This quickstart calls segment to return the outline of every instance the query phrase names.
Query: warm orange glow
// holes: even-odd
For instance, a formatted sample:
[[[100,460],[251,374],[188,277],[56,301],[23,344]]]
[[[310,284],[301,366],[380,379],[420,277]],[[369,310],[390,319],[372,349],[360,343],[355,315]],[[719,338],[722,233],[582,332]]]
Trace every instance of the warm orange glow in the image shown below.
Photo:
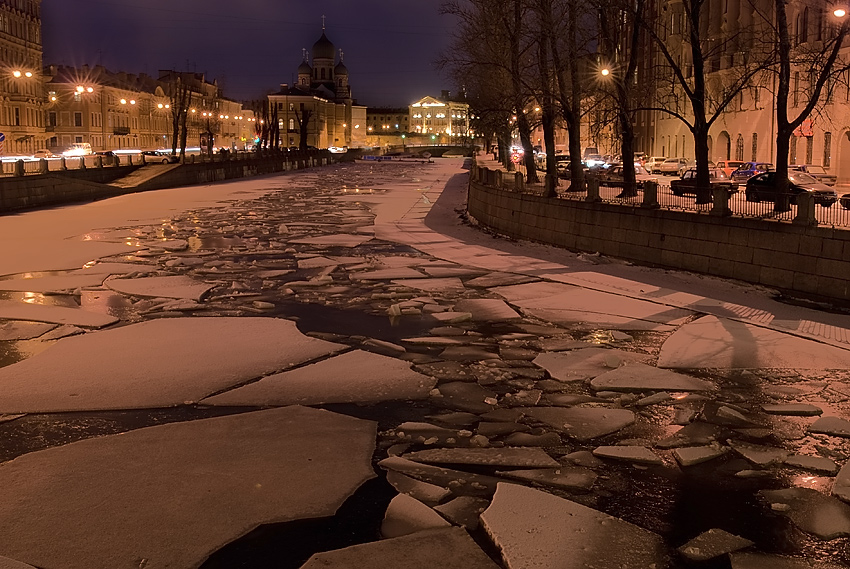
[[[833,13],[835,17],[842,18],[846,15],[846,10],[842,8],[836,8]]]
[[[607,76],[611,73],[610,72],[607,68],[603,68],[601,71],[601,75],[606,76]]]

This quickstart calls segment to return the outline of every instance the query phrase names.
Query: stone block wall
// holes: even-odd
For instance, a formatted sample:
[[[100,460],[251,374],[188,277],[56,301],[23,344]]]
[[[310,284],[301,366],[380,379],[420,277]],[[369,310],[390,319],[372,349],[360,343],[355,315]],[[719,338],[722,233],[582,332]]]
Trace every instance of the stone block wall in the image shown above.
[[[596,252],[648,265],[685,270],[759,284],[805,296],[850,302],[850,231],[821,227],[809,227],[780,222],[745,218],[712,216],[708,214],[569,200],[531,195],[483,184],[477,175],[469,182],[468,213],[481,224],[510,237],[525,239],[585,252]]]

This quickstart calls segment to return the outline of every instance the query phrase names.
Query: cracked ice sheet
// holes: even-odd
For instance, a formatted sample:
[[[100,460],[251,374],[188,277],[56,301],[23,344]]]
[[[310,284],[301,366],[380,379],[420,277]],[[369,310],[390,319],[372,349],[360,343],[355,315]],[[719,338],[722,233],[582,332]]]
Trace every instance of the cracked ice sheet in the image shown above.
[[[169,407],[201,399],[222,390],[273,372],[342,350],[345,346],[301,335],[292,321],[272,318],[170,318],[150,321],[85,335],[63,338],[54,345],[30,358],[0,369],[0,412],[48,412]]]
[[[288,240],[289,243],[333,246],[350,247],[356,247],[364,243],[373,239],[372,235],[337,234],[335,235],[329,235]]]
[[[26,238],[19,235],[14,238],[15,247],[3,247],[4,251],[0,254],[0,276],[32,272],[77,269],[94,260],[104,257],[135,252],[140,248],[126,244],[62,239],[52,240]]]
[[[461,528],[451,528],[421,531],[406,536],[353,546],[338,550],[314,554],[301,569],[335,568],[340,569],[385,569],[391,567],[395,569],[431,569],[438,567],[445,569],[498,569],[497,565],[479,548],[466,531]]]
[[[660,536],[624,521],[566,499],[541,491],[510,483],[499,483],[490,507],[480,516],[482,525],[500,551],[508,568],[539,568],[580,569],[597,568],[640,569],[668,567],[669,562],[664,544]]]
[[[455,277],[449,278],[428,278],[402,279],[392,280],[393,284],[430,292],[448,291],[457,292],[466,290],[461,280]]]
[[[773,330],[714,316],[705,316],[693,322],[684,325],[666,340],[659,354],[658,367],[675,368],[756,368],[837,369],[850,367],[850,351]]]
[[[204,283],[187,276],[181,275],[177,276],[147,277],[137,278],[109,279],[104,282],[105,286],[117,292],[128,295],[157,298],[161,297],[179,299],[186,299],[199,301],[206,292],[212,289],[214,285]]]
[[[79,308],[72,308],[11,301],[0,301],[0,318],[14,320],[20,320],[72,325],[90,328],[100,328],[118,322],[118,318],[110,315],[94,312]]]
[[[370,463],[376,434],[375,423],[330,412],[296,406],[144,428],[122,434],[95,438],[21,456],[0,468],[0,554],[37,566],[67,569],[158,569],[169,567],[198,568],[210,554],[262,524],[330,516],[365,481],[375,476]]]
[[[259,381],[203,400],[203,404],[230,406],[254,406],[299,404],[312,405],[331,403],[370,403],[393,400],[408,400],[425,399],[436,384],[437,379],[412,371],[409,363],[393,358],[359,350],[354,350],[311,365],[265,377]]]
[[[554,323],[569,325],[580,323],[596,328],[671,330],[670,326],[675,326],[683,323],[693,314],[689,310],[672,308],[648,301],[556,283],[541,282],[489,289],[504,297],[511,304],[519,307],[526,313]]]

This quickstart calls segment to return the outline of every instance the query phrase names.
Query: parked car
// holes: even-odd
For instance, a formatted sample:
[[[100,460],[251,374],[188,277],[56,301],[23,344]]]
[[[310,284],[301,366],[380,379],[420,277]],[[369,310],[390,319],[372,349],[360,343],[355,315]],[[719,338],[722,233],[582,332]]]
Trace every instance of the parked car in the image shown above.
[[[679,171],[682,167],[687,165],[688,161],[686,158],[668,158],[654,169],[654,173],[657,173],[669,175],[678,175]]]
[[[850,209],[850,194],[845,194],[841,196],[840,200],[839,200],[842,207],[846,209]]]
[[[796,204],[796,196],[804,192],[813,194],[815,203],[825,207],[831,207],[838,199],[836,191],[832,188],[818,181],[807,173],[798,171],[790,171],[788,176],[790,184],[790,204]],[[752,202],[771,201],[776,201],[778,193],[776,186],[775,172],[764,172],[749,179],[746,184],[745,199]]]
[[[179,162],[179,156],[164,151],[154,150],[146,150],[141,152],[145,159],[146,163],[155,163],[170,164]]]
[[[833,174],[828,173],[823,166],[806,164],[800,165],[789,165],[789,169],[798,170],[809,174],[820,182],[830,186],[834,186],[837,180],[837,176]]]
[[[37,159],[46,158],[44,159],[54,158],[58,158],[59,156],[46,149],[40,149],[33,152],[33,157]]]
[[[770,163],[754,162],[745,162],[744,164],[734,171],[732,173],[730,177],[735,181],[739,183],[744,183],[752,177],[758,174],[774,170],[774,165]]]
[[[593,154],[587,156],[584,161],[585,165],[589,168],[594,169],[604,168],[607,164],[603,157],[597,154]]]
[[[647,159],[644,165],[647,170],[652,174],[658,173],[657,168],[668,158],[660,156],[654,156]]]
[[[680,177],[688,170],[693,168],[697,168],[696,160],[688,160],[686,165],[679,168],[678,174]],[[716,167],[714,161],[708,160],[708,167],[710,170]]]
[[[684,172],[680,178],[672,180],[670,184],[671,191],[675,196],[696,195],[697,173],[696,168],[690,168]],[[738,192],[738,184],[734,182],[728,177],[723,169],[715,167],[709,169],[709,173],[710,177],[709,182],[712,191],[717,188],[722,188],[727,190],[730,195]]]
[[[624,167],[621,165],[615,165],[602,172],[598,175],[599,179],[600,185],[622,185],[624,181]],[[635,176],[638,187],[642,187],[642,184],[646,181],[657,181],[657,178],[653,177],[647,170],[638,163],[635,163]]]
[[[716,167],[723,169],[727,176],[731,177],[732,173],[746,163],[742,161],[730,160],[721,160],[716,163]]]

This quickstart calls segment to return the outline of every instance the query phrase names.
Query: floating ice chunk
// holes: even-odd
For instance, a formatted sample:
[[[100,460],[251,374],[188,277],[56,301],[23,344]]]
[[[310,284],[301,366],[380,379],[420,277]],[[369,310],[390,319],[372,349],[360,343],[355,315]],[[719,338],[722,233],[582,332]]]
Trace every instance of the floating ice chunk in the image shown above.
[[[208,395],[258,377],[341,350],[345,346],[303,336],[292,321],[270,318],[222,318],[173,318],[153,320],[109,330],[61,339],[54,345],[26,360],[0,368],[0,412],[49,412],[82,410],[166,407],[199,400]]]
[[[699,535],[682,546],[678,549],[679,553],[688,559],[694,561],[706,561],[722,555],[752,546],[754,542],[725,531],[721,529],[713,528]]]
[[[430,506],[435,506],[447,498],[451,493],[448,489],[412,478],[398,472],[388,471],[386,477],[387,481],[400,493],[406,494],[423,503]]]
[[[491,505],[481,516],[482,525],[500,551],[508,567],[524,567],[570,569],[585,569],[591,567],[629,569],[663,568],[669,565],[665,545],[659,536],[636,526],[574,502],[537,490],[514,484],[500,483]]]
[[[482,322],[501,322],[521,319],[521,315],[516,312],[502,300],[494,299],[465,299],[457,302],[454,308],[455,312],[468,312],[472,314],[472,320]]]
[[[715,386],[709,382],[667,370],[657,368],[643,364],[635,363],[612,370],[598,376],[591,381],[591,387],[598,391],[606,390],[619,391],[702,391],[716,390]]]
[[[0,549],[5,555],[39,567],[138,569],[141,559],[146,559],[148,567],[199,567],[210,554],[262,524],[330,516],[365,481],[375,476],[370,462],[376,434],[376,424],[326,411],[297,407],[290,407],[144,428],[117,435],[97,437],[25,455],[5,463],[0,471],[0,527],[15,529],[0,533]]]
[[[465,496],[483,497],[492,495],[495,490],[499,479],[495,477],[439,467],[415,462],[399,457],[390,457],[379,462],[379,466],[385,469],[403,473],[409,476],[440,486],[449,488],[454,495]]]
[[[4,322],[0,320],[0,341],[11,341],[26,340],[38,337],[56,328],[56,324],[50,324],[39,322],[13,321]]]
[[[597,474],[587,468],[577,467],[559,466],[558,468],[548,469],[497,471],[497,475],[507,478],[551,487],[563,490],[578,491],[587,491],[592,487],[597,478]]]
[[[355,350],[313,364],[271,375],[251,384],[204,399],[205,404],[230,406],[235,405],[288,405],[295,404],[312,405],[332,403],[369,403],[394,400],[425,399],[436,383],[436,379],[412,371],[408,363],[397,359],[360,350]]]
[[[570,437],[582,441],[586,441],[615,432],[635,422],[635,416],[633,412],[628,410],[597,407],[576,407],[570,408],[550,407],[524,408],[525,414],[549,425]]]
[[[764,412],[769,414],[795,416],[814,416],[821,415],[824,411],[815,405],[796,403],[788,403],[786,404],[762,405]]]
[[[642,446],[603,446],[595,448],[593,451],[594,456],[630,462],[638,464],[657,465],[662,465],[663,461],[660,457],[647,448]]]
[[[412,534],[423,530],[447,527],[451,525],[431,508],[416,499],[405,494],[400,494],[393,498],[388,507],[381,528],[381,533],[384,538],[392,538]]]
[[[730,446],[741,456],[757,466],[766,467],[775,464],[780,464],[787,458],[789,453],[781,449],[741,442],[734,441],[730,441]]]
[[[850,536],[850,506],[834,498],[826,496],[813,489],[800,487],[777,490],[763,490],[758,493],[772,505],[778,504],[786,507],[771,509],[789,517],[794,524],[802,530],[828,540],[844,536]]]
[[[837,417],[829,416],[827,417],[822,417],[817,420],[809,427],[809,431],[813,433],[820,433],[843,437],[850,437],[850,421]]]
[[[839,472],[839,467],[835,462],[828,458],[815,456],[801,455],[793,455],[784,460],[784,464],[828,475],[834,475]],[[836,490],[840,487],[838,477],[834,484],[833,494],[846,501],[850,501],[850,492],[840,496]],[[847,485],[850,486],[850,480],[846,480]],[[850,471],[848,471],[848,477],[850,477]]]
[[[700,446],[698,447],[692,447],[678,448],[673,450],[673,455],[679,464],[684,467],[691,466],[705,462],[724,455],[727,451],[726,449],[718,446]]]
[[[392,281],[394,285],[402,286],[419,290],[431,292],[463,292],[465,288],[461,280],[457,278],[414,278],[412,279],[396,279]]]
[[[445,464],[531,468],[554,468],[560,464],[543,451],[537,448],[489,448],[485,449],[467,448],[445,448],[443,449],[429,449],[405,454],[402,458],[418,462],[433,464]]]
[[[646,355],[595,347],[588,347],[567,352],[547,352],[539,354],[532,362],[547,370],[552,377],[561,381],[576,381],[590,379],[616,368],[623,362],[641,362],[649,359]]]
[[[72,325],[90,328],[100,328],[118,322],[118,318],[113,316],[99,313],[79,308],[73,308],[9,301],[0,301],[0,319],[22,320]]]
[[[214,287],[212,285],[200,282],[188,276],[179,275],[178,276],[146,277],[131,279],[106,279],[104,285],[120,293],[134,296],[151,297],[162,297],[200,301],[204,294]]]
[[[498,569],[497,565],[482,551],[462,528],[449,528],[422,531],[410,535],[353,546],[338,550],[314,554],[300,569],[387,569],[433,569],[437,567],[444,569]],[[454,502],[465,498],[457,498]]]

